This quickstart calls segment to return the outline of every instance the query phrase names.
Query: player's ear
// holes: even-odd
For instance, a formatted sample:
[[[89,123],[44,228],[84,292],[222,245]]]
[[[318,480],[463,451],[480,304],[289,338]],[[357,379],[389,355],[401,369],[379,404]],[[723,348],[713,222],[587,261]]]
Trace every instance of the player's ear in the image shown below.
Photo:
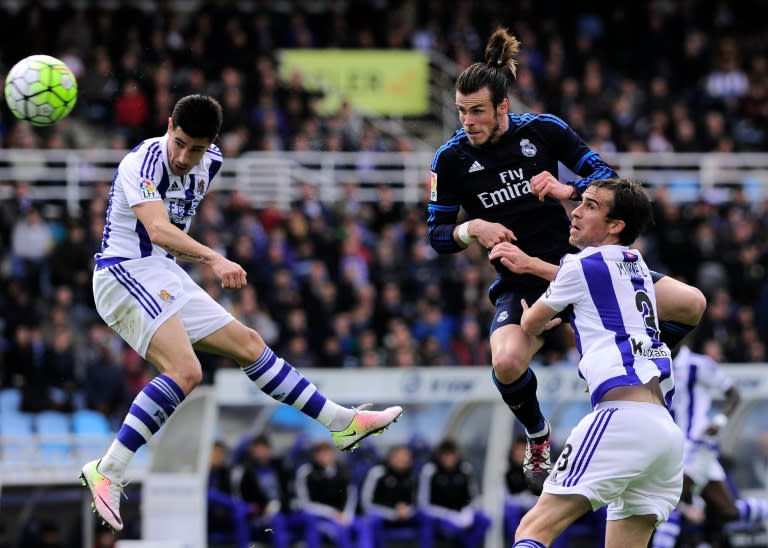
[[[497,108],[498,108],[498,112],[503,115],[507,114],[509,112],[510,102],[509,98],[505,97],[499,104]]]
[[[625,222],[623,220],[615,219],[610,219],[608,229],[609,229],[609,233],[618,236],[622,232],[625,226]]]
[[[173,129],[172,119],[170,116],[168,119],[167,133],[171,133]]]

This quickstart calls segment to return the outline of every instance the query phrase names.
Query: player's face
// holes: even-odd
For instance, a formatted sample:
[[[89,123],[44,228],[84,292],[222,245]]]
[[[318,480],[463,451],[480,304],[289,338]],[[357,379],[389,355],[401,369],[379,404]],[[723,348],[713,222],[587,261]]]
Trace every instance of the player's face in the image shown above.
[[[212,143],[206,138],[193,138],[186,134],[181,127],[173,128],[171,121],[169,118],[168,129],[169,138],[168,141],[168,161],[172,172],[178,176],[183,176],[190,172],[191,169],[200,162],[205,152]]]
[[[456,91],[456,104],[461,124],[467,135],[470,142],[475,145],[480,145],[496,142],[506,130],[508,126],[507,113],[509,109],[509,101],[506,97],[495,109],[492,104],[490,90],[486,87],[476,92],[465,95]]]
[[[582,203],[573,210],[569,239],[571,244],[580,249],[593,246],[618,243],[618,235],[623,227],[623,221],[608,218],[608,213],[612,207],[613,201],[613,191],[605,188],[599,188],[589,187],[582,196]]]

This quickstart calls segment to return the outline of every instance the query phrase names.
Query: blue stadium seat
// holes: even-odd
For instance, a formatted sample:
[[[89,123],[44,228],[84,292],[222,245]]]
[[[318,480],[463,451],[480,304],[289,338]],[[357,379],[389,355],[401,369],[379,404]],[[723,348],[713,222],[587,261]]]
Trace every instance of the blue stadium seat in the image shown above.
[[[0,412],[0,461],[7,463],[12,463],[24,461],[33,450],[33,446],[31,442],[33,433],[33,424],[32,415],[27,413],[13,412]]]
[[[4,415],[7,413],[16,413],[20,412],[20,406],[22,395],[20,389],[12,387],[10,388],[5,388],[0,390],[0,415]]]
[[[97,411],[89,409],[80,409],[75,411],[72,415],[73,444],[79,460],[90,460],[104,453],[113,438],[113,433],[106,417],[101,413]]]
[[[44,411],[37,414],[35,422],[35,428],[39,438],[40,457],[46,464],[59,465],[68,463],[73,460],[71,422],[71,415],[56,411]]]
[[[112,432],[107,418],[101,413],[97,411],[89,409],[78,409],[72,415],[72,429],[75,434],[94,434],[111,436]]]

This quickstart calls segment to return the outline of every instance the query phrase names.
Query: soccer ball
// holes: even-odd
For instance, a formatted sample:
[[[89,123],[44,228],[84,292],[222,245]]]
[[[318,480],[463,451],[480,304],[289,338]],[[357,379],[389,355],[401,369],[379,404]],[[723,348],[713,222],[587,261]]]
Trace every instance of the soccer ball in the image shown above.
[[[21,60],[13,66],[6,77],[4,91],[7,104],[14,116],[35,126],[48,126],[67,116],[73,108],[76,102],[78,89],[75,76],[66,64],[57,58],[46,55],[32,55]]]

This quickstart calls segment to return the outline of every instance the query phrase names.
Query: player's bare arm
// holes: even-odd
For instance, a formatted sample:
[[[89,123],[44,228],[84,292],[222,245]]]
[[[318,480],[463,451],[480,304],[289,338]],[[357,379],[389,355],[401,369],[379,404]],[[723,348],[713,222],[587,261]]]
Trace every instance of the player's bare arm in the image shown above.
[[[575,187],[561,182],[548,171],[544,171],[531,178],[531,187],[535,195],[543,202],[546,197],[550,197],[561,201],[566,200],[573,199]]]
[[[200,243],[171,223],[164,205],[161,201],[141,203],[133,207],[133,211],[147,230],[148,236],[153,243],[162,247],[179,259],[187,261],[208,264],[220,280],[223,288],[240,288],[246,285],[246,273],[239,264],[229,260],[212,249]]]
[[[525,300],[521,298],[521,304],[523,309],[523,313],[520,324],[524,332],[530,336],[537,336],[541,335],[543,331],[550,329],[560,324],[562,320],[554,316],[558,313],[538,299],[530,308]]]
[[[473,241],[477,241],[485,248],[490,249],[499,243],[515,241],[517,239],[512,230],[499,223],[495,223],[479,219],[473,219],[461,225],[457,225],[453,232],[453,239],[462,246],[466,247]],[[465,232],[462,236],[462,225]],[[467,241],[467,237],[472,239]]]
[[[549,281],[553,280],[557,272],[558,266],[547,262],[539,258],[530,256],[524,252],[516,245],[509,242],[503,242],[493,247],[489,255],[490,260],[500,259],[501,264],[513,273],[520,274],[531,274]]]

